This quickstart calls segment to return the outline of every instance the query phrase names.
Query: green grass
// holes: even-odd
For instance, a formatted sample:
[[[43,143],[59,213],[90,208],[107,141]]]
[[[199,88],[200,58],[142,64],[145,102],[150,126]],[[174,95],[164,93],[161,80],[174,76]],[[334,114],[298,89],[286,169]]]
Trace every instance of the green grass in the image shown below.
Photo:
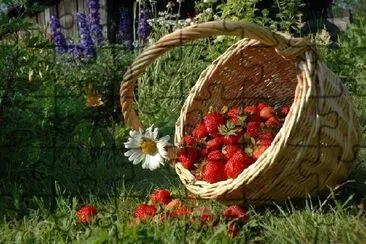
[[[203,228],[191,225],[185,220],[169,220],[163,224],[156,222],[138,225],[134,228],[130,226],[130,219],[137,204],[149,200],[146,198],[136,198],[134,194],[142,194],[143,185],[146,193],[161,185],[150,182],[136,183],[138,189],[121,186],[117,194],[103,200],[94,195],[84,199],[61,196],[57,198],[57,207],[54,211],[50,211],[45,201],[38,198],[33,198],[34,208],[29,209],[29,213],[21,218],[15,219],[4,218],[0,224],[0,243],[135,243],[245,243],[363,243],[366,239],[366,220],[362,202],[358,205],[354,205],[351,201],[334,201],[331,197],[327,201],[303,200],[304,206],[300,207],[289,203],[281,206],[274,205],[267,208],[249,209],[250,219],[242,229],[240,235],[234,239],[227,235],[225,224],[221,219],[217,226],[210,228]],[[98,208],[99,212],[94,222],[89,226],[78,223],[75,218],[75,211],[82,205],[87,203],[93,204]],[[213,201],[202,200],[197,202],[201,206],[205,206],[219,217],[224,207]],[[168,186],[176,196],[184,196],[184,190],[174,182],[168,182]],[[163,175],[152,175],[153,178],[162,180]]]

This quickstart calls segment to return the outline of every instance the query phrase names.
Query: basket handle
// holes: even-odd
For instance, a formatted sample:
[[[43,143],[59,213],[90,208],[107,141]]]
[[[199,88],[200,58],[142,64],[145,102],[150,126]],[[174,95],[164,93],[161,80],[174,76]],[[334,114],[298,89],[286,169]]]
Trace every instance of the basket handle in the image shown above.
[[[134,92],[136,81],[149,65],[160,56],[171,49],[182,45],[187,42],[202,38],[206,38],[211,36],[224,35],[237,36],[241,38],[255,39],[259,41],[264,45],[273,46],[280,55],[289,58],[303,54],[312,44],[308,41],[304,39],[288,39],[280,34],[271,31],[255,24],[243,22],[229,21],[215,21],[197,24],[178,30],[161,38],[157,42],[146,49],[140,54],[136,58],[125,74],[121,83],[120,92],[120,103],[125,122],[131,129],[136,130],[143,127],[138,117],[133,108]]]

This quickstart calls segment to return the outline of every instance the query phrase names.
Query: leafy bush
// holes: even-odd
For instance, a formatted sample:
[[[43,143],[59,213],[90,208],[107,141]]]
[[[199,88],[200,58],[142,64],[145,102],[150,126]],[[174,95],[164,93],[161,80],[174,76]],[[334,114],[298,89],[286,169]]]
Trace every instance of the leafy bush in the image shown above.
[[[363,94],[365,89],[366,65],[366,53],[365,48],[366,39],[365,35],[366,27],[366,17],[355,18],[354,22],[349,26],[347,30],[339,36],[338,46],[334,46],[333,48],[323,49],[320,50],[323,57],[330,69],[340,76],[353,94]]]
[[[49,36],[44,31],[29,27],[28,23],[20,25],[16,18],[8,20],[1,27],[11,30],[22,30],[22,34],[9,32],[1,39],[0,54],[0,77],[2,81],[0,86],[0,192],[8,195],[11,184],[22,185],[25,194],[53,194],[55,180],[59,183],[60,187],[70,193],[86,193],[90,191],[104,193],[111,189],[111,185],[119,183],[125,178],[129,179],[133,174],[130,164],[124,164],[123,148],[121,144],[128,131],[121,125],[123,121],[119,105],[119,87],[123,74],[135,53],[126,51],[119,46],[104,46],[99,49],[97,59],[92,63],[86,64],[80,61],[61,62],[49,40]],[[85,104],[93,95],[101,98],[100,104]],[[10,27],[9,22],[18,24]]]

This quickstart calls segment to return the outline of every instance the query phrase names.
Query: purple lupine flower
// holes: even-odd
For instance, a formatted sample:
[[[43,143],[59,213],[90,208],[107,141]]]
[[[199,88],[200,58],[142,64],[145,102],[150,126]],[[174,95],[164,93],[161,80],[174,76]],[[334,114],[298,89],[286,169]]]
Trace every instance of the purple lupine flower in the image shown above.
[[[128,8],[126,8],[122,7],[120,13],[119,29],[116,37],[117,41],[122,42],[124,42],[125,46],[130,49],[132,46],[133,39],[132,26],[133,22],[132,21],[132,17]]]
[[[102,43],[104,38],[103,37],[102,27],[100,24],[100,12],[99,14],[100,7],[99,0],[89,0],[89,13],[90,27],[91,35],[93,39],[96,44],[100,44]]]
[[[83,49],[78,45],[80,44],[75,44],[69,41],[67,42],[68,48],[67,52],[73,56],[73,58],[78,59],[82,57],[82,55]]]
[[[50,18],[50,22],[51,36],[52,40],[55,45],[55,49],[57,53],[65,53],[67,50],[67,43],[65,38],[62,32],[61,26],[59,21],[55,16],[51,16]]]
[[[82,53],[84,57],[88,60],[93,59],[91,58],[95,57],[96,53],[95,47],[91,37],[88,23],[86,17],[84,13],[77,13],[77,18],[80,36],[80,43],[78,46],[82,49]]]
[[[139,40],[143,42],[145,42],[150,34],[151,32],[151,28],[148,22],[148,9],[141,9],[139,14],[139,18],[137,34]]]

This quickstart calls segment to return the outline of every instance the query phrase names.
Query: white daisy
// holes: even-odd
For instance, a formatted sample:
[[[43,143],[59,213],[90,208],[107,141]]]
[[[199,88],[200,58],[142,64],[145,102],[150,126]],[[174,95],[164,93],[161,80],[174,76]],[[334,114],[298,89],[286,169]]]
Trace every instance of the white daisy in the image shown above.
[[[164,165],[164,159],[166,159],[168,154],[165,148],[169,143],[170,136],[168,135],[158,139],[158,127],[153,130],[153,126],[146,129],[145,134],[141,129],[138,131],[130,131],[128,141],[124,144],[126,149],[130,149],[124,154],[134,165],[138,164],[142,161],[142,168],[146,169],[150,169],[152,171],[158,168],[162,165]]]

